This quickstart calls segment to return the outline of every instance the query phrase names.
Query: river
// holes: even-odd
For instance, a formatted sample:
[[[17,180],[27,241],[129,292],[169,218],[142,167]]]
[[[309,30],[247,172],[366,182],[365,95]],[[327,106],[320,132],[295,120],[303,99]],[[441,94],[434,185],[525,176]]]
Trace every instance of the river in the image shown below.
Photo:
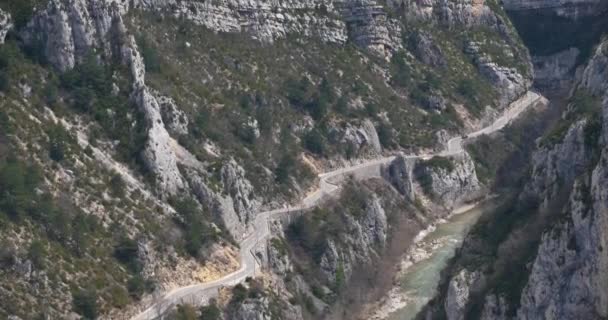
[[[417,247],[422,248],[431,248],[428,257],[411,265],[400,274],[399,286],[393,289],[393,293],[399,295],[399,307],[392,310],[386,319],[391,320],[412,320],[425,304],[435,295],[440,276],[441,270],[445,268],[448,262],[462,242],[469,229],[478,219],[483,212],[494,208],[493,201],[489,201],[464,212],[453,216],[443,223],[437,225],[437,228],[421,240]]]

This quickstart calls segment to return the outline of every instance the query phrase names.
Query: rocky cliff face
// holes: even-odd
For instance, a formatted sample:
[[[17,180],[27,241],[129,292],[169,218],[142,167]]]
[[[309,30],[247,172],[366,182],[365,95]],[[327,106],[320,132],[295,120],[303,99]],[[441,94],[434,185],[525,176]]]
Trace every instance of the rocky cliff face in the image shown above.
[[[481,195],[483,188],[477,177],[474,164],[468,153],[463,153],[448,157],[436,157],[426,161],[399,157],[386,168],[384,175],[391,184],[410,201],[416,201],[417,197],[425,199],[425,201],[450,210],[465,202],[470,201]]]
[[[430,307],[426,314],[428,318],[440,317],[444,314],[450,319],[474,318],[489,319],[602,319],[607,316],[606,299],[608,294],[605,287],[608,264],[604,250],[606,243],[606,150],[607,89],[605,85],[608,75],[606,67],[606,44],[605,40],[596,49],[579,78],[574,96],[560,123],[539,142],[539,146],[533,157],[532,173],[519,199],[519,203],[534,202],[538,204],[522,211],[526,214],[513,213],[526,222],[522,226],[513,228],[497,247],[495,261],[519,259],[513,250],[527,250],[520,262],[510,266],[510,270],[519,270],[523,277],[509,278],[511,273],[497,274],[495,270],[505,265],[493,264],[494,271],[488,272],[487,264],[479,253],[485,250],[478,240],[487,243],[494,241],[496,236],[482,236],[483,232],[477,231],[466,241],[456,267],[443,288],[444,305]],[[532,230],[542,231],[542,235],[536,241],[534,236],[525,236]],[[480,274],[484,269],[487,273],[481,277],[466,277],[471,274]],[[586,99],[580,100],[581,92],[586,92]],[[516,212],[521,209],[511,209]]]
[[[8,33],[13,27],[12,19],[9,13],[5,12],[0,9],[0,44],[3,44]]]
[[[320,264],[321,269],[328,282],[336,282],[339,272],[343,272],[344,281],[348,281],[356,265],[371,263],[372,259],[380,254],[375,248],[383,248],[386,244],[388,228],[386,214],[378,198],[370,198],[366,204],[363,216],[359,219],[348,217],[346,221],[346,227],[350,235],[345,238],[345,242],[337,246],[335,240],[328,240],[325,251],[321,257]]]
[[[64,288],[78,285],[78,294],[99,295],[88,299],[105,315],[129,314],[128,307],[163,290],[220,276],[234,268],[234,242],[243,239],[261,208],[278,208],[305,195],[317,174],[333,167],[399,150],[416,150],[437,145],[435,131],[446,128],[452,135],[463,128],[452,106],[456,104],[472,112],[506,105],[529,87],[529,57],[499,7],[489,2],[454,1],[414,2],[361,0],[254,1],[92,0],[19,1],[24,7],[0,4],[0,34],[1,76],[1,93],[8,106],[0,111],[0,151],[9,144],[21,158],[40,166],[43,176],[39,186],[17,189],[49,191],[45,198],[2,202],[1,206],[37,204],[42,208],[15,210],[17,216],[4,219],[4,206],[0,211],[0,227],[11,226],[12,233],[0,233],[3,248],[17,245],[28,250],[2,252],[3,279],[0,296],[17,310],[0,310],[0,317],[15,314],[32,317],[38,303],[52,306],[47,315],[60,318],[72,310],[85,313]],[[277,286],[293,291],[274,300],[266,297],[249,298],[233,315],[235,319],[265,319],[276,307],[275,302],[287,303],[288,298],[312,300],[315,310],[326,310],[363,265],[372,265],[391,244],[391,217],[408,220],[411,234],[477,193],[481,188],[468,155],[449,158],[447,167],[399,159],[386,170],[385,177],[394,187],[375,181],[365,186],[372,196],[359,199],[350,198],[323,210],[324,228],[338,228],[331,238],[311,236],[303,251],[318,267],[318,278],[311,280],[299,273],[292,282],[279,280]],[[271,243],[265,253],[273,276],[289,278],[303,265]],[[417,199],[439,211],[422,213],[412,207]],[[302,313],[290,304],[282,318],[297,319]],[[54,262],[48,276],[36,259]],[[500,46],[507,59],[492,54],[491,46]],[[89,286],[94,273],[105,287]],[[12,160],[0,153],[0,167]],[[339,221],[326,212],[340,212]],[[19,294],[9,293],[16,282]],[[62,288],[62,293],[54,295],[51,288]],[[25,220],[15,217],[27,212]]]
[[[471,201],[480,194],[482,187],[478,180],[475,169],[475,165],[468,154],[465,152],[454,156],[443,159],[452,165],[439,165],[433,159],[422,163],[418,170],[418,179],[423,189],[435,203],[445,206],[446,208],[453,209],[467,201]]]
[[[565,217],[544,234],[531,270],[530,278],[522,293],[521,304],[517,316],[522,319],[532,319],[540,317],[551,319],[566,319],[582,317],[592,319],[599,319],[607,317],[606,301],[608,293],[602,284],[607,283],[608,260],[603,252],[607,240],[606,231],[606,167],[606,123],[608,107],[605,100],[608,95],[604,84],[608,76],[606,69],[606,43],[601,43],[586,69],[580,86],[600,96],[603,102],[601,106],[599,124],[595,128],[598,139],[579,143],[595,150],[596,160],[583,166],[584,172],[579,171],[567,204],[562,209]],[[576,174],[577,161],[571,161],[569,169]],[[588,140],[591,129],[587,129]],[[573,151],[578,154],[585,153],[581,151]]]
[[[120,44],[115,42],[120,39],[116,36],[123,32],[122,17],[129,8],[124,2],[111,0],[98,1],[84,0],[61,1],[53,0],[48,3],[47,7],[37,13],[20,34],[26,45],[35,47],[42,50],[47,61],[62,71],[70,70],[87,55],[95,51],[101,53],[107,57],[114,55],[120,56]]]

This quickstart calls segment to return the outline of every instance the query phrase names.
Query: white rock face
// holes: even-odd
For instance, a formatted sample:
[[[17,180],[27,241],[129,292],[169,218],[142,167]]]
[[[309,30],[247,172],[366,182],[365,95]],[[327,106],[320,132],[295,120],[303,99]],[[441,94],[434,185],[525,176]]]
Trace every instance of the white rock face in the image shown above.
[[[237,241],[243,240],[248,227],[255,220],[255,214],[258,210],[260,205],[259,201],[255,197],[253,187],[250,182],[245,176],[245,170],[232,159],[225,163],[220,171],[221,183],[220,190],[211,189],[205,182],[200,174],[193,170],[188,170],[186,176],[193,191],[201,203],[209,207],[213,213],[217,214],[224,223],[227,229]]]
[[[88,54],[95,50],[108,57],[117,49],[113,40],[113,34],[122,32],[122,15],[127,10],[122,0],[50,0],[46,9],[38,12],[21,32],[21,36],[25,43],[29,45],[41,46],[50,64],[63,71],[73,68],[75,64]]]
[[[455,155],[448,158],[452,163],[454,167],[451,171],[444,168],[438,168],[427,166],[422,167],[417,174],[419,180],[422,175],[426,175],[430,177],[430,184],[429,188],[434,199],[448,208],[454,208],[465,201],[475,197],[482,188],[477,177],[474,163],[470,156],[465,152],[460,154]]]
[[[307,36],[316,36],[326,42],[344,44],[348,39],[361,46],[382,54],[390,55],[394,49],[400,47],[400,26],[394,21],[390,21],[383,7],[375,0],[361,0],[357,1],[343,0],[266,1],[236,0],[208,1],[204,2],[194,1],[166,1],[140,0],[136,6],[152,10],[162,8],[175,16],[182,17],[213,30],[223,32],[242,32],[251,34],[254,38],[266,42],[271,42],[285,37],[291,33]]]
[[[524,94],[531,85],[531,80],[523,76],[517,69],[508,67],[500,66],[494,62],[480,51],[478,44],[473,42],[470,42],[466,44],[465,52],[472,57],[480,72],[484,77],[488,79],[499,92],[499,106],[504,108],[508,106],[511,102],[516,100]]]
[[[221,170],[221,177],[224,189],[224,193],[228,195],[227,199],[228,199],[232,206],[232,211],[234,211],[238,217],[238,222],[243,226],[247,224],[255,218],[255,211],[259,205],[257,201],[255,200],[253,187],[249,181],[245,178],[245,170],[232,159],[224,165]]]
[[[157,99],[161,109],[162,118],[167,127],[167,129],[173,136],[177,136],[184,135],[188,134],[188,129],[189,121],[185,112],[178,108],[175,102],[171,97],[163,96],[157,93],[154,95],[158,97]]]
[[[353,154],[358,156],[367,155],[377,155],[382,152],[382,148],[375,126],[369,119],[365,119],[359,125],[348,123],[341,125],[337,125],[331,128],[329,135],[329,139],[336,143],[351,146]]]
[[[0,9],[0,44],[4,44],[5,39],[7,34],[13,26],[12,19],[10,14]]]
[[[406,16],[419,20],[426,21],[435,21],[447,26],[454,26],[458,25],[466,27],[470,27],[484,25],[501,32],[507,32],[506,22],[500,17],[495,14],[492,10],[484,1],[466,0],[447,1],[441,0],[425,0],[421,1],[403,0],[389,0],[389,5],[396,9],[403,8]]]
[[[605,43],[599,46],[587,67],[582,77],[581,85],[591,92],[600,95],[603,101],[601,110],[603,131],[600,138],[600,145],[592,146],[601,152],[600,159],[595,163],[590,163],[590,150],[586,149],[584,141],[569,141],[572,146],[575,142],[582,145],[578,147],[560,151],[579,154],[566,156],[573,160],[566,159],[559,164],[548,168],[554,168],[548,173],[566,179],[575,173],[573,189],[563,210],[564,218],[554,224],[550,230],[544,233],[528,282],[522,293],[520,308],[517,315],[519,319],[603,319],[608,317],[608,256],[605,251],[608,243],[608,153],[605,144],[608,140],[608,94],[607,87],[608,73]],[[568,134],[573,136],[580,126],[580,122],[572,126]],[[557,152],[564,148],[567,141],[548,152]],[[580,159],[586,159],[587,163],[582,163]]]
[[[590,93],[601,96],[606,97],[608,90],[608,41],[603,41],[596,49],[593,57],[585,69],[581,81],[581,85],[585,87]],[[604,109],[606,108],[606,104],[604,104]],[[604,130],[606,130],[606,126],[604,126]]]
[[[341,267],[346,281],[351,276],[354,268],[359,265],[371,262],[373,258],[377,256],[376,248],[382,248],[386,243],[388,229],[386,213],[378,198],[374,196],[368,202],[363,216],[357,219],[350,215],[346,217],[347,230],[350,230],[349,234],[343,236],[340,240],[340,245],[336,244],[333,240],[328,240],[326,248],[321,258],[320,265],[321,270],[326,278],[330,282],[335,282],[338,271]]]
[[[464,320],[465,316],[465,308],[468,301],[472,285],[479,279],[479,275],[475,272],[470,272],[464,268],[459,274],[451,279],[449,283],[446,300],[444,305],[447,317],[448,320]]]
[[[525,192],[530,195],[534,195],[543,199],[550,199],[557,194],[560,183],[571,183],[573,180],[587,164],[589,160],[589,156],[584,143],[584,129],[586,121],[582,120],[570,127],[562,142],[555,145],[550,148],[543,148],[534,153],[532,160],[534,164],[531,176],[531,182],[527,184]]]
[[[157,187],[167,195],[175,195],[186,187],[185,183],[177,165],[178,161],[175,152],[177,142],[171,138],[165,127],[160,110],[160,106],[156,98],[150,91],[145,84],[145,66],[143,61],[143,57],[139,54],[134,37],[130,37],[129,46],[124,51],[125,58],[130,66],[134,82],[133,87],[133,96],[136,103],[144,115],[148,130],[148,139],[144,148],[143,155],[144,162],[148,168],[155,175]]]
[[[415,194],[414,179],[415,179],[414,170],[417,160],[415,159],[411,159],[399,156],[386,168],[383,174],[384,178],[392,184],[398,192],[404,195],[409,200],[413,202],[416,198]]]
[[[545,233],[527,285],[524,289],[518,314],[518,319],[593,319],[604,318],[608,316],[608,256],[603,252],[608,244],[608,192],[605,188],[608,184],[608,172],[604,166],[599,166],[593,173],[591,180],[591,190],[583,183],[577,183],[570,199],[569,219],[557,225],[549,232]],[[591,198],[587,198],[586,192],[591,192]]]
[[[135,92],[137,104],[145,115],[146,122],[149,126],[148,133],[148,139],[144,148],[143,155],[144,161],[149,169],[155,174],[157,186],[163,191],[171,195],[176,195],[180,191],[184,189],[185,184],[179,170],[177,158],[175,154],[174,147],[176,143],[170,136],[165,127],[160,112],[160,107],[155,97],[149,91],[146,87],[144,87]]]

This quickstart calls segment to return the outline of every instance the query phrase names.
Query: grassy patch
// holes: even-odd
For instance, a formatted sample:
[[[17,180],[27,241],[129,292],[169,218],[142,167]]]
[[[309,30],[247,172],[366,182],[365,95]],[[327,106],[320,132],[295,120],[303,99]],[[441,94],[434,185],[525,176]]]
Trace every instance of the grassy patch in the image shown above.
[[[454,171],[455,167],[451,159],[447,157],[435,156],[431,158],[432,159],[422,161],[421,164],[432,169],[441,169],[447,171],[448,173]]]

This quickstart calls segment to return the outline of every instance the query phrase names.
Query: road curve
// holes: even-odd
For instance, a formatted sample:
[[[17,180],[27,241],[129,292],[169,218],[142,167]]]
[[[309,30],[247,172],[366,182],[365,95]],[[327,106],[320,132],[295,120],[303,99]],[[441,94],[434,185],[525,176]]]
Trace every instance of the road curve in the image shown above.
[[[388,156],[366,161],[360,164],[335,170],[330,172],[319,174],[319,188],[303,199],[299,205],[293,207],[283,208],[261,212],[256,215],[251,234],[240,243],[240,253],[241,265],[240,269],[219,279],[213,281],[191,285],[174,289],[154,301],[151,306],[132,318],[132,320],[149,320],[159,318],[171,308],[179,303],[189,303],[197,305],[209,299],[217,296],[220,288],[235,285],[242,282],[248,277],[254,277],[260,268],[260,264],[253,252],[258,243],[267,239],[270,235],[269,221],[271,217],[312,208],[318,204],[322,199],[338,190],[341,182],[347,177],[352,175],[361,179],[380,175],[381,168],[395,159],[398,156]],[[436,156],[448,156],[458,154],[464,151],[463,142],[485,134],[493,133],[503,128],[530,106],[540,101],[547,102],[544,97],[534,92],[530,91],[504,110],[503,114],[486,127],[462,137],[460,136],[454,137],[447,141],[445,150],[434,154],[406,155],[400,155],[409,158],[417,158],[426,159]]]

